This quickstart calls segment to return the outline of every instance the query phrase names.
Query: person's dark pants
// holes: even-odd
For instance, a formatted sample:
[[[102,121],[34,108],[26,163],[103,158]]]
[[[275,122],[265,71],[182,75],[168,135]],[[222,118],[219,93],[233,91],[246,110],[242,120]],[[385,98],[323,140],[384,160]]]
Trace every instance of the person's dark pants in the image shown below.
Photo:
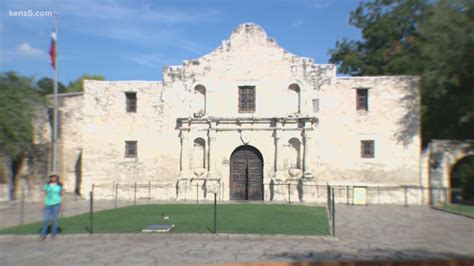
[[[41,237],[45,237],[47,235],[47,231],[49,223],[50,217],[52,217],[53,221],[51,236],[54,237],[57,233],[59,216],[59,212],[61,204],[57,204],[53,205],[46,205],[44,211],[44,215],[43,224],[41,230]]]

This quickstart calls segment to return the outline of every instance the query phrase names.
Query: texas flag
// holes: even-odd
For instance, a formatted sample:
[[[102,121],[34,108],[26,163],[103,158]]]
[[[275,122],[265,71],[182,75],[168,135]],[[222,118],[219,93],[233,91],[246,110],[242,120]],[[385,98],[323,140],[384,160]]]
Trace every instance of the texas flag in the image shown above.
[[[54,70],[55,68],[56,70],[56,44],[57,36],[55,31],[54,30],[51,34],[51,43],[50,50],[51,64]]]

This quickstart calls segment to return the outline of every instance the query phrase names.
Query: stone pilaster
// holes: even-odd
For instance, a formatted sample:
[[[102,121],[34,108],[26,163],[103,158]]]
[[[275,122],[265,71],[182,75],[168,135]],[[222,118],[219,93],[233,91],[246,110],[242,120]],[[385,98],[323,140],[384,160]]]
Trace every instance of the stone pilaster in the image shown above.
[[[216,128],[215,122],[211,122],[210,124],[209,122],[208,137],[208,154],[207,152],[208,160],[208,169],[207,167],[208,173],[208,178],[217,178],[215,170],[214,160],[215,154],[214,147],[216,139]]]
[[[309,128],[305,128],[303,132],[303,141],[304,145],[303,160],[303,177],[306,178],[313,178],[313,175],[311,171],[309,163],[312,160],[310,159],[311,153],[311,134],[310,136],[311,131]]]
[[[274,143],[275,147],[274,160],[274,174],[273,179],[276,180],[283,180],[285,177],[283,170],[283,160],[281,136],[282,134],[281,126],[281,122],[276,122],[276,126],[274,132]]]

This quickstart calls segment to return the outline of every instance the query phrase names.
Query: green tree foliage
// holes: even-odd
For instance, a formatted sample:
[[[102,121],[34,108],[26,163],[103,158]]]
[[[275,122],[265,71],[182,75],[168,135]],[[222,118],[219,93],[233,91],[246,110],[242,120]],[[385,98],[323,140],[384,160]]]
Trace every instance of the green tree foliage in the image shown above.
[[[105,77],[101,75],[92,75],[84,74],[77,79],[69,83],[69,84],[67,87],[67,91],[70,92],[82,92],[83,90],[83,81],[86,80],[105,80]]]
[[[474,2],[470,1],[441,1],[431,9],[428,19],[420,25],[423,63],[422,82],[422,96],[425,110],[422,123],[424,130],[424,137],[428,139],[463,139],[474,138]]]
[[[55,93],[54,92],[54,80],[50,78],[46,77],[43,77],[43,78],[37,81],[36,84],[38,87],[39,93],[42,95],[46,95]],[[65,86],[60,82],[58,82],[58,92],[61,93],[66,93],[67,91],[66,86]]]
[[[5,166],[11,169],[13,176],[13,183],[10,184],[13,194],[17,187],[17,183],[21,174],[20,170],[25,162],[25,159],[32,146],[33,136],[33,121],[37,107],[44,103],[43,97],[39,93],[32,78],[22,77],[13,72],[0,73],[0,156],[4,159],[10,158],[11,165]],[[7,182],[5,173],[1,173],[0,181]],[[3,159],[2,163],[7,163]],[[14,197],[14,195],[9,196]]]
[[[336,48],[329,51],[331,57],[330,62],[339,65],[339,72],[356,76],[361,75],[418,75],[422,77],[422,135],[424,144],[435,138],[443,139],[447,138],[461,139],[474,137],[474,95],[473,91],[474,77],[474,2],[465,0],[440,0],[436,1],[420,0],[374,0],[369,2],[363,2],[351,13],[350,24],[362,30],[362,40],[344,40],[336,42]]]
[[[40,96],[32,78],[22,77],[13,72],[9,72],[0,74],[0,150],[6,155],[12,158],[16,158],[20,156],[31,147],[33,131],[32,121],[35,113],[35,107],[39,104],[44,103],[41,96]]]

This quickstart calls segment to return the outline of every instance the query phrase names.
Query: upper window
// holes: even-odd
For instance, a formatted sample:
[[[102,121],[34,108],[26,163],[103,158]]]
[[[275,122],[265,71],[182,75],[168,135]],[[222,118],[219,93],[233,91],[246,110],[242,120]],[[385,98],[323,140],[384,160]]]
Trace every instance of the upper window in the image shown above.
[[[197,85],[194,89],[193,101],[194,109],[194,115],[198,117],[203,116],[206,112],[206,89],[207,88],[202,85]]]
[[[251,113],[255,112],[255,99],[256,101],[255,92],[255,86],[239,86],[239,112],[242,113]]]
[[[361,158],[374,158],[374,140],[362,140],[361,143]]]
[[[137,141],[126,141],[125,144],[125,157],[128,158],[137,158]]]
[[[319,111],[319,99],[312,99],[313,111],[314,113],[318,113]]]
[[[126,111],[130,113],[136,113],[137,111],[137,97],[136,92],[127,92],[125,93],[126,97]]]
[[[364,88],[360,88],[362,89],[357,89],[356,104],[356,108],[357,110],[368,111],[368,89]]]
[[[288,88],[290,93],[289,98],[290,99],[288,99],[291,106],[292,111],[299,114],[301,110],[300,97],[300,87],[296,84],[291,84]]]

